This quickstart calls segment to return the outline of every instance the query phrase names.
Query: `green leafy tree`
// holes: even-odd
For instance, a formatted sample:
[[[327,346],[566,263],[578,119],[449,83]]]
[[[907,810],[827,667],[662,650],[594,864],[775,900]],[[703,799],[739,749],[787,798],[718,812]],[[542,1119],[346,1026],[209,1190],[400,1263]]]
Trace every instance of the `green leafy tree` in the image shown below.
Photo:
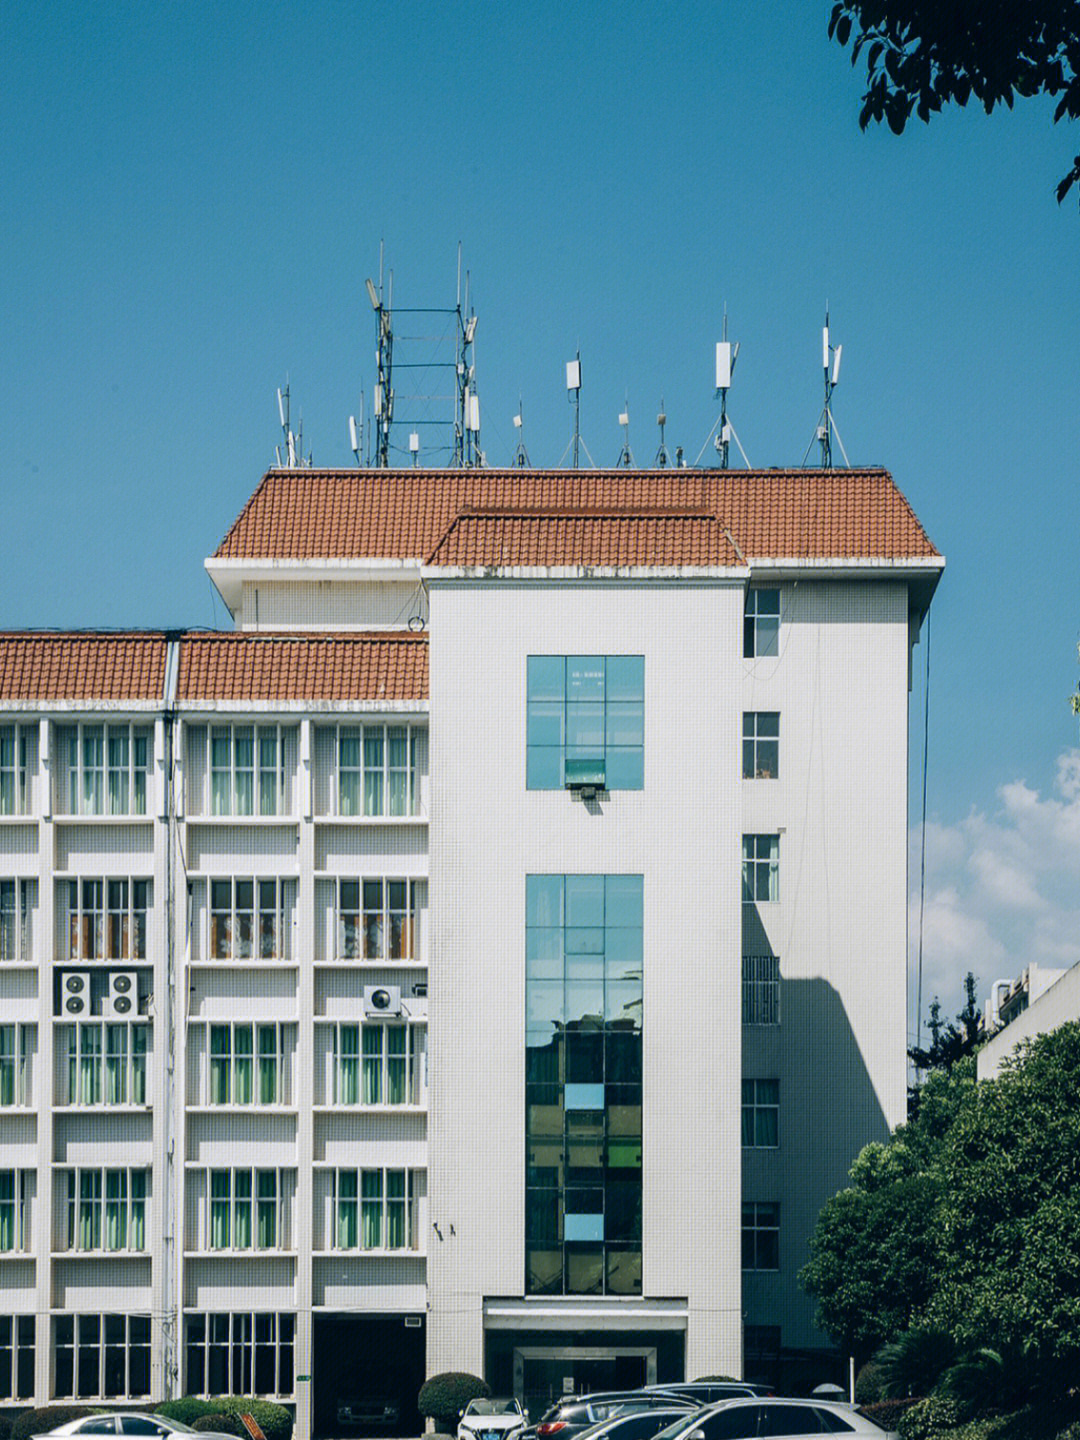
[[[957,1063],[975,1052],[983,1038],[977,988],[978,980],[970,970],[964,978],[965,1004],[952,1022],[944,1022],[941,1017],[940,1001],[936,995],[929,1008],[928,1027],[931,1041],[928,1047],[909,1047],[908,1055],[918,1075],[942,1071],[949,1074]],[[916,1083],[908,1092],[908,1121],[915,1119],[922,1099],[922,1083]]]
[[[835,0],[829,22],[829,36],[845,47],[853,37],[852,64],[865,60],[867,84],[860,114],[861,127],[884,120],[895,134],[901,134],[913,112],[926,123],[948,103],[964,106],[973,97],[989,113],[1000,103],[1012,109],[1015,99],[1041,94],[1058,97],[1053,120],[1080,118],[1080,0]],[[1080,154],[1056,188],[1059,203],[1080,178]]]

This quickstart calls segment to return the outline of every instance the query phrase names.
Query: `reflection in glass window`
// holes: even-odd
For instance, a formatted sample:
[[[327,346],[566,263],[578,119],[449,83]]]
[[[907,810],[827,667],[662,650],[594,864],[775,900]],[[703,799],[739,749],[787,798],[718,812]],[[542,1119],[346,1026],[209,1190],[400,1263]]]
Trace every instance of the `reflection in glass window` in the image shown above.
[[[56,1398],[136,1398],[150,1395],[150,1318],[147,1314],[57,1315],[53,1320],[54,1394]]]
[[[771,588],[749,588],[746,594],[744,618],[744,656],[748,658],[755,657],[777,656],[780,615],[780,590]]]
[[[751,712],[743,713],[743,747],[742,778],[773,779],[778,778],[779,712]]]
[[[295,1317],[292,1313],[248,1312],[232,1313],[206,1312],[187,1315],[185,1319],[185,1394],[201,1396],[219,1396],[224,1394],[290,1397],[294,1390]]]
[[[644,658],[640,656],[529,656],[527,664],[527,788],[532,789],[560,789],[576,777],[587,779],[608,790],[638,790],[643,788],[644,746]]]
[[[360,880],[340,880],[338,892],[337,954],[339,959],[389,960],[411,960],[417,958],[418,915],[422,882],[402,879],[372,878]]]
[[[769,902],[778,900],[779,834],[750,834],[743,836],[742,897],[744,902]]]
[[[529,1293],[641,1293],[641,1172],[643,883],[640,875],[537,875],[528,877],[526,893],[526,1283]]]

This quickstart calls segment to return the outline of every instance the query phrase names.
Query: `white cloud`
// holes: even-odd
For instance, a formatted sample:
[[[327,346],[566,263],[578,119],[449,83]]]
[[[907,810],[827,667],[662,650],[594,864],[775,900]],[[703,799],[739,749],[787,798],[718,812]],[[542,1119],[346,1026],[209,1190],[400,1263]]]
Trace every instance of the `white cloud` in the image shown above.
[[[1070,750],[1059,756],[1053,794],[1044,796],[1019,779],[999,790],[1000,805],[992,814],[975,810],[954,825],[928,820],[926,838],[926,887],[922,910],[923,1018],[934,995],[941,997],[943,1014],[950,1019],[963,1004],[963,977],[970,969],[978,978],[980,999],[985,998],[993,979],[1015,977],[1030,963],[1064,969],[1080,961],[1080,750]],[[920,908],[919,882],[920,836],[917,827],[912,836],[910,919],[912,978],[910,1014],[914,1018]]]

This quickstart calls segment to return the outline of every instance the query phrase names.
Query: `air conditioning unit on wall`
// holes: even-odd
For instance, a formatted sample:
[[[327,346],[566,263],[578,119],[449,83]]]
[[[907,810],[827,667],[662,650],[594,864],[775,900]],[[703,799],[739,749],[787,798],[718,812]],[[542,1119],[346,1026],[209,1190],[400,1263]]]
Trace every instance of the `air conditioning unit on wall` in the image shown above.
[[[401,987],[397,985],[386,985],[384,986],[365,986],[363,990],[363,1006],[365,1015],[371,1017],[387,1017],[400,1016],[402,1012]]]
[[[60,1009],[63,1016],[75,1016],[86,1018],[90,1015],[91,986],[89,972],[67,971],[61,975],[61,990]]]
[[[138,995],[137,974],[133,972],[117,972],[109,974],[108,989],[103,1001],[103,1014],[108,1017],[117,1018],[132,1018],[138,1014]]]

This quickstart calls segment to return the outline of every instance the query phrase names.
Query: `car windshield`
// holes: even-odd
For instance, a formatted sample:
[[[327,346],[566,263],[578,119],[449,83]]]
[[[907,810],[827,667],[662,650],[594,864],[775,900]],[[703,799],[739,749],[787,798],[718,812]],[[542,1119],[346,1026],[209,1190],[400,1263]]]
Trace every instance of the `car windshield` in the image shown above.
[[[198,1433],[192,1426],[174,1419],[167,1419],[158,1416],[170,1431],[173,1431],[187,1435],[194,1435]]]
[[[653,1440],[672,1440],[692,1428],[696,1422],[696,1414],[692,1413],[687,1416],[681,1417],[656,1433]]]
[[[474,1399],[469,1405],[466,1413],[477,1415],[491,1416],[500,1415],[515,1415],[521,1413],[520,1407],[516,1399],[482,1399]]]

